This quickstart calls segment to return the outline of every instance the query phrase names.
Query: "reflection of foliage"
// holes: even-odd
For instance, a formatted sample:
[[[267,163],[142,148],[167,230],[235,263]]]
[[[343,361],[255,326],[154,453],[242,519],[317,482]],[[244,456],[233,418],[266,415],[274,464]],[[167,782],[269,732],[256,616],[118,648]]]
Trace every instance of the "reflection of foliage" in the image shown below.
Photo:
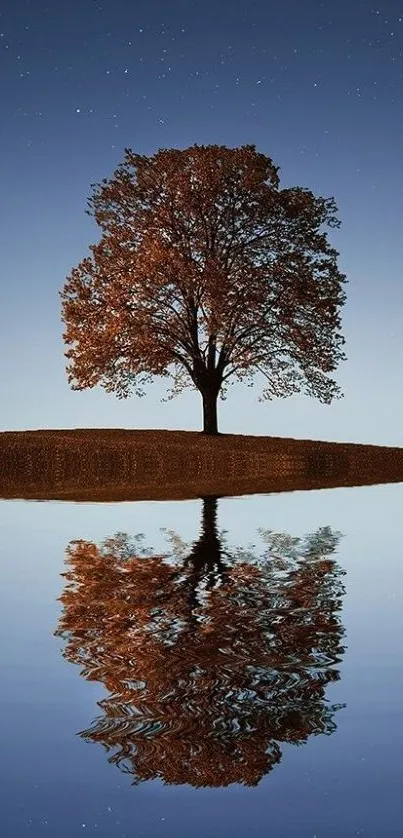
[[[267,547],[263,555],[253,557],[252,549],[231,551],[216,531],[216,500],[204,499],[202,534],[187,554],[185,544],[173,533],[169,533],[172,552],[160,556],[143,549],[141,536],[131,540],[121,532],[100,546],[84,541],[73,541],[68,548],[66,587],[61,598],[63,609],[57,634],[66,638],[65,658],[80,665],[85,678],[102,682],[110,695],[99,703],[103,713],[82,735],[86,740],[101,742],[111,754],[110,760],[134,776],[135,782],[158,777],[169,783],[190,783],[195,786],[223,786],[237,781],[254,786],[281,758],[280,742],[300,744],[313,734],[333,732],[333,716],[338,707],[327,704],[324,687],[339,677],[335,664],[341,659],[343,630],[338,613],[343,593],[340,570],[331,555],[341,535],[326,527],[302,540],[269,531],[260,531]]]

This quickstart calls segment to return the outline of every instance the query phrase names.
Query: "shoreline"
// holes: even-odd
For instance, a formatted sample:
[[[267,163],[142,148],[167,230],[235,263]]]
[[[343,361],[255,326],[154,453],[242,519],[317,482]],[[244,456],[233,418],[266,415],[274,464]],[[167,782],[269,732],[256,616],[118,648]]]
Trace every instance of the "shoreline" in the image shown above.
[[[184,500],[214,495],[218,497],[374,484],[403,481],[403,448],[377,445],[277,437],[222,434],[212,437],[199,432],[152,429],[95,429],[59,429],[0,432],[0,498],[7,499],[98,501]]]

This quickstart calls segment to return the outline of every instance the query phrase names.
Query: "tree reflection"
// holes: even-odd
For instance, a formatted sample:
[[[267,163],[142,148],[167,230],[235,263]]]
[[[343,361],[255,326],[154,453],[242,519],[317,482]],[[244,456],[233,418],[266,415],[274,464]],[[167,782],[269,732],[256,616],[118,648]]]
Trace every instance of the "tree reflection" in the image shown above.
[[[324,527],[302,539],[259,529],[264,548],[259,554],[255,547],[230,549],[225,532],[217,533],[217,498],[204,498],[201,535],[193,545],[186,545],[173,531],[165,531],[170,550],[159,556],[144,547],[141,534],[133,539],[120,532],[100,545],[82,540],[71,542],[67,550],[66,586],[61,598],[63,609],[56,634],[65,638],[64,657],[81,666],[84,678],[102,682],[110,695],[98,703],[102,711],[90,728],[79,733],[87,741],[100,742],[109,753],[109,761],[133,776],[135,782],[158,778],[173,784],[189,783],[194,786],[224,786],[235,782],[253,786],[281,760],[281,743],[301,744],[315,734],[330,734],[335,729],[334,714],[341,705],[331,705],[325,697],[326,686],[340,677],[336,667],[344,650],[341,644],[344,631],[339,616],[343,594],[342,573],[333,556],[341,534]]]

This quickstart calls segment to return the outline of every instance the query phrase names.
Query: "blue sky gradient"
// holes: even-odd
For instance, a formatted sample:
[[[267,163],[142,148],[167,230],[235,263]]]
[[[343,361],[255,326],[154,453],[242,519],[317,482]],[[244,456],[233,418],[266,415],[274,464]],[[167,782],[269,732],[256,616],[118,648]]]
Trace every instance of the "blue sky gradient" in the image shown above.
[[[402,233],[403,53],[403,2],[384,0],[380,4],[301,0],[221,0],[125,2],[121,0],[51,0],[3,0],[0,15],[0,67],[1,89],[0,154],[2,173],[0,200],[0,429],[84,427],[172,428],[201,429],[201,401],[198,392],[190,390],[171,402],[161,403],[167,385],[157,378],[144,397],[121,401],[101,390],[72,392],[66,380],[58,293],[71,269],[100,237],[92,219],[84,214],[91,184],[111,175],[122,158],[125,145],[147,156],[162,148],[184,148],[193,144],[255,145],[280,167],[281,186],[300,185],[337,201],[342,228],[329,234],[340,255],[339,265],[349,281],[343,319],[347,358],[335,375],[346,396],[329,407],[305,396],[259,403],[259,382],[251,389],[235,383],[218,409],[221,432],[403,445],[402,345],[401,341],[403,237]]]

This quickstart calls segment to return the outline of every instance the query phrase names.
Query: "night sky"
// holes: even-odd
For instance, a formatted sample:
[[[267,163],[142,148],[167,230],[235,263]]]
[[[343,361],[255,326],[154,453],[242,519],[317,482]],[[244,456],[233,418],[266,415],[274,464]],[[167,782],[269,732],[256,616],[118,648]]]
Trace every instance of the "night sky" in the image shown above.
[[[0,132],[1,204],[0,379],[1,429],[65,427],[133,427],[201,429],[200,394],[190,390],[164,405],[167,384],[157,379],[144,398],[121,401],[99,389],[74,393],[66,381],[59,294],[67,275],[100,237],[93,220],[84,213],[91,183],[111,176],[128,146],[138,153],[152,155],[160,148],[184,148],[196,144],[253,145],[280,166],[281,187],[299,185],[325,197],[335,196],[342,228],[328,233],[340,255],[339,266],[349,279],[343,319],[347,358],[334,374],[346,397],[327,406],[305,396],[260,403],[258,380],[252,390],[236,382],[219,406],[220,431],[403,445],[402,283],[403,247],[403,0],[385,0],[377,6],[369,2],[318,0],[111,0],[3,0],[0,7]]]

